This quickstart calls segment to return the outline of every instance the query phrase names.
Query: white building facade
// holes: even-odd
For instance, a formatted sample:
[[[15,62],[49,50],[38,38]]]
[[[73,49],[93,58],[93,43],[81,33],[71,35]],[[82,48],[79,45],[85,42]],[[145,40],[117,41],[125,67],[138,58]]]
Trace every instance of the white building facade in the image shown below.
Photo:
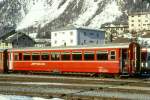
[[[129,31],[134,31],[132,30],[141,31],[146,30],[150,30],[150,12],[135,12],[130,14],[129,13],[128,19],[129,27]]]
[[[82,27],[69,26],[69,27],[63,29],[57,30],[52,31],[51,34],[51,45],[52,47],[63,46],[70,46],[85,45],[91,45],[104,44],[105,42],[105,32],[101,30],[95,29],[84,28]]]

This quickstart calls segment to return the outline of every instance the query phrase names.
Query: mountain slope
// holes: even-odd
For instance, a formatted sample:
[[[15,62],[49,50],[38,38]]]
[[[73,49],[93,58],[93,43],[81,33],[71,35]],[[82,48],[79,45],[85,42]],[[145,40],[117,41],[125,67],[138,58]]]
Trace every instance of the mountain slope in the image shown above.
[[[120,21],[126,21],[127,19],[127,12],[136,11],[150,11],[149,9],[150,9],[149,3],[145,2],[142,2],[142,0],[3,0],[1,1],[0,2],[0,18],[2,19],[0,23],[1,29],[5,29],[2,27],[6,27],[9,26],[13,27],[17,30],[23,30],[35,32],[39,32],[46,31],[65,26],[69,24],[74,24],[83,26],[87,26],[95,28],[100,28],[101,25],[107,22]]]

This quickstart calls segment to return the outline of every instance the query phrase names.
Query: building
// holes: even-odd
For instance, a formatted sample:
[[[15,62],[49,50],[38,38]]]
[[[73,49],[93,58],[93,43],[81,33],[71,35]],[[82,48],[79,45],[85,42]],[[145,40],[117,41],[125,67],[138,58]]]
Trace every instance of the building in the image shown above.
[[[4,41],[0,41],[0,49],[5,49],[12,48],[12,44]]]
[[[119,22],[115,22],[113,23],[106,23],[101,26],[101,29],[103,29],[107,32],[114,32],[118,33],[118,34],[127,32],[129,29],[128,23]]]
[[[36,43],[35,46],[36,47],[42,47],[51,46],[51,39],[47,39],[43,38],[45,39],[34,39]]]
[[[7,43],[11,43],[13,48],[24,47],[33,47],[35,45],[35,41],[27,35],[23,33],[16,33],[10,36],[6,39]]]
[[[105,32],[101,30],[97,29],[92,29],[84,27],[80,27],[72,25],[70,25],[70,26],[56,30],[53,30],[51,33],[51,45],[52,47],[59,46],[70,46],[85,45],[101,44],[104,44],[105,40]]]
[[[132,12],[134,13],[129,13],[128,18],[129,30],[130,32],[133,31],[133,30],[138,32],[139,31],[150,30],[150,12]]]
[[[101,26],[101,30],[102,29],[106,31],[106,36],[105,34],[106,38],[106,43],[112,42],[113,40],[121,36],[125,33],[128,33],[129,29],[128,23],[122,22],[115,22],[111,23],[106,23]]]
[[[132,39],[123,37],[119,37],[113,41],[111,42],[114,43],[128,43],[132,41],[130,40]]]
[[[137,39],[139,40],[139,41],[142,46],[146,47],[150,47],[150,31],[147,31],[146,34],[145,34]]]

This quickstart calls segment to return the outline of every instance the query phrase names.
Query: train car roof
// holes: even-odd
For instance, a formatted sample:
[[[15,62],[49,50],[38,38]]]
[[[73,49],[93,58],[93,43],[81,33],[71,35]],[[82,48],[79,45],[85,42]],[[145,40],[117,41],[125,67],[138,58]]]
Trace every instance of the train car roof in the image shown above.
[[[44,48],[40,47],[42,48],[35,47],[21,48],[16,48],[8,49],[8,51],[31,51],[38,50],[36,51],[40,50],[38,51],[43,50],[68,50],[83,49],[89,49],[94,48],[92,49],[96,48],[94,49],[99,48],[128,48],[129,47],[129,43],[114,43],[116,44],[111,44],[97,45],[86,45],[72,46],[68,46],[64,47],[66,46],[58,47],[42,47]]]

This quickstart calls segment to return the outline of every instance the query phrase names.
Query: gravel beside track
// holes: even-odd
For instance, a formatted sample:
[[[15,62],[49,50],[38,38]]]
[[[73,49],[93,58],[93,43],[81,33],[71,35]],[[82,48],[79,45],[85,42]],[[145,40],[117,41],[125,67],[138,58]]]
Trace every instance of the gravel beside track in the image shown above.
[[[91,78],[85,77],[81,78],[75,77],[68,77],[54,76],[28,75],[10,74],[4,75],[6,74],[0,74],[0,94],[22,95],[32,96],[36,96],[49,98],[56,97],[62,98],[66,100],[110,100],[114,100],[118,99],[123,100],[150,100],[150,79],[103,79],[95,78],[89,77]]]

